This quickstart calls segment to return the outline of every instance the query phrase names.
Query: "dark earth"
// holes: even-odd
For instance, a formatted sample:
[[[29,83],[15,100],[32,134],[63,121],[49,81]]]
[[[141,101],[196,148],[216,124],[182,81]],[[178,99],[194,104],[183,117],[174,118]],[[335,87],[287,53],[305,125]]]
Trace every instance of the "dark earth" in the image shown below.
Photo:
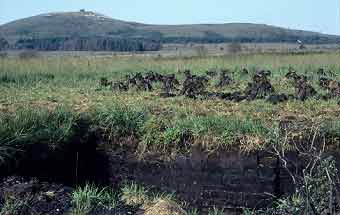
[[[10,213],[6,213],[2,215],[34,215],[38,214],[51,215],[62,215],[70,213],[72,210],[72,201],[71,197],[73,188],[64,185],[48,182],[40,182],[37,178],[9,177],[0,182],[0,208],[5,207],[6,202],[11,203],[15,205],[15,214],[13,214],[13,209]],[[124,204],[121,201],[116,208],[108,208],[99,205],[95,207],[90,211],[89,215],[115,215],[138,214],[139,209]]]

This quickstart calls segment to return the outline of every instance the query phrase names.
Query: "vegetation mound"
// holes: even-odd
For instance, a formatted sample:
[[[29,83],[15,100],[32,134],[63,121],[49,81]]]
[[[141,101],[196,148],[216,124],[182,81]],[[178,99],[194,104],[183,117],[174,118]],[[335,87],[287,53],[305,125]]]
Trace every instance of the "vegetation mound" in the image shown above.
[[[154,205],[147,208],[144,214],[145,215],[186,215],[186,212],[176,203],[172,201],[164,200],[161,199],[154,203]]]

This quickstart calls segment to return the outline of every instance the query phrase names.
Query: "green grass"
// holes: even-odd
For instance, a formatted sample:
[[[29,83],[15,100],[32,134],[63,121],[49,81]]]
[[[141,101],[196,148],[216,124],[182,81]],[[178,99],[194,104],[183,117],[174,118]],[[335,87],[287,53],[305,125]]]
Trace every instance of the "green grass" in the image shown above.
[[[273,105],[263,100],[245,101],[238,103],[219,100],[195,100],[179,97],[165,99],[158,96],[160,90],[159,85],[154,92],[140,92],[133,90],[126,92],[113,92],[108,89],[99,87],[99,78],[104,77],[115,80],[120,79],[127,74],[152,70],[163,74],[174,73],[182,80],[184,75],[177,70],[191,69],[195,74],[204,74],[206,70],[213,68],[219,69],[226,68],[232,71],[233,84],[222,89],[225,93],[244,89],[252,74],[258,69],[268,69],[272,71],[272,83],[278,92],[294,93],[291,82],[283,78],[289,68],[294,68],[299,73],[308,75],[313,86],[317,88],[318,82],[316,72],[320,67],[330,70],[335,74],[335,79],[340,79],[340,65],[338,53],[323,54],[290,55],[274,54],[266,54],[195,58],[180,58],[124,57],[120,56],[110,57],[42,57],[23,60],[15,57],[0,59],[0,156],[2,160],[11,156],[33,142],[45,143],[51,148],[60,146],[72,136],[79,116],[89,115],[92,126],[100,128],[105,137],[112,141],[130,136],[137,139],[142,150],[157,150],[168,153],[170,149],[186,152],[187,148],[182,145],[184,139],[188,138],[194,142],[200,142],[208,148],[221,147],[230,148],[239,144],[243,150],[252,150],[261,149],[272,138],[271,133],[280,120],[293,116],[298,120],[307,120],[319,124],[330,119],[336,122],[339,120],[339,106],[336,99],[328,101],[322,101],[312,98],[304,102],[291,100],[277,105]],[[241,73],[242,68],[247,68],[251,74],[245,75]],[[335,135],[337,128],[333,126],[326,127]],[[212,84],[208,90],[217,91]]]
[[[195,208],[191,208],[193,209],[188,209],[186,213],[186,215],[198,215],[199,213],[197,209]]]
[[[0,166],[19,162],[25,157],[28,150],[38,144],[44,145],[47,152],[66,147],[77,133],[83,119],[88,119],[89,128],[98,130],[107,145],[130,143],[131,138],[137,146],[136,155],[142,156],[144,152],[152,151],[169,157],[177,153],[188,155],[195,144],[200,144],[208,151],[216,149],[237,150],[248,152],[262,150],[270,143],[281,140],[278,134],[278,126],[281,120],[290,120],[307,129],[312,126],[327,138],[327,144],[338,149],[340,145],[340,121],[338,99],[324,101],[311,98],[304,102],[291,100],[277,105],[273,105],[263,100],[236,102],[217,100],[193,100],[181,96],[167,99],[158,97],[159,85],[154,92],[140,92],[133,90],[126,92],[113,92],[108,89],[99,87],[98,80],[102,77],[117,80],[128,74],[151,70],[162,73],[175,73],[182,81],[183,73],[177,74],[177,70],[190,69],[196,74],[204,74],[206,70],[213,68],[228,68],[233,71],[232,78],[236,81],[231,85],[223,88],[224,93],[244,89],[256,69],[268,69],[272,71],[271,81],[278,92],[290,93],[294,92],[291,82],[282,77],[291,66],[300,73],[308,75],[313,86],[317,88],[318,78],[316,72],[320,66],[335,73],[334,79],[340,80],[340,54],[283,55],[253,55],[198,58],[97,57],[51,57],[37,58],[24,60],[16,58],[0,58]],[[121,201],[134,206],[161,199],[175,200],[175,194],[155,193],[138,184],[128,183],[119,191],[102,189],[90,184],[76,189],[72,194],[74,214],[85,214],[99,206],[114,208]],[[14,214],[24,203],[7,201],[0,214],[10,210]],[[251,75],[244,75],[240,72],[244,67],[251,71]],[[211,210],[210,215],[219,215],[220,210]],[[197,210],[191,210],[187,214],[198,214]],[[214,86],[210,85],[208,90],[217,91]],[[33,156],[44,156],[44,153],[38,153]],[[318,92],[324,92],[318,88]]]
[[[178,201],[175,194],[173,193],[158,192],[154,192],[150,190],[139,184],[132,182],[128,182],[123,185],[121,189],[120,195],[120,199],[128,205],[137,206],[139,206],[145,204],[151,204],[160,200],[172,201],[176,202]]]
[[[72,199],[73,209],[71,213],[71,214],[76,215],[85,215],[89,213],[94,209],[99,206],[107,207],[109,208],[113,208],[117,207],[118,203],[117,195],[115,192],[108,188],[100,188],[92,184],[87,184],[83,187],[80,187],[75,190],[72,194]]]
[[[72,196],[72,207],[71,214],[78,215],[83,215],[88,214],[92,210],[99,206],[104,207],[111,209],[120,206],[124,207],[124,205],[136,208],[141,208],[145,209],[162,200],[163,201],[173,202],[179,205],[184,208],[188,208],[188,204],[184,202],[179,201],[174,193],[170,193],[158,192],[152,191],[139,184],[132,182],[127,182],[121,186],[120,190],[114,191],[107,188],[100,188],[92,184],[88,184],[83,187],[79,187],[73,191]],[[187,214],[190,215],[194,215],[198,214],[198,210],[194,208],[189,208]]]
[[[1,199],[4,201],[2,206],[1,204],[0,206],[0,215],[19,215],[27,213],[27,212],[31,214],[36,214],[36,213],[32,207],[31,209],[31,203],[33,198],[30,194],[25,196],[24,197],[24,198],[19,199],[5,196],[5,199]]]
[[[20,215],[21,208],[24,207],[25,207],[26,203],[21,201],[10,200],[6,200],[4,204],[0,210],[0,215],[9,215],[7,214],[16,215]]]
[[[76,118],[75,114],[61,107],[57,107],[52,112],[45,108],[35,108],[30,107],[26,108],[20,108],[13,112],[0,112],[0,164],[5,163],[8,159],[11,160],[15,159],[20,161],[20,157],[24,155],[26,150],[36,144],[43,144],[50,150],[61,149],[63,145],[69,142],[69,138],[74,134],[74,126]]]
[[[219,209],[215,207],[213,209],[209,211],[208,215],[223,215],[226,213],[222,212],[224,211]]]
[[[150,195],[148,190],[142,186],[135,183],[126,183],[121,189],[121,198],[126,204],[131,205],[141,205],[150,201]]]
[[[124,106],[114,105],[112,106],[96,107],[96,108],[93,114],[92,112],[94,124],[99,126],[103,129],[105,133],[110,139],[122,137],[126,137],[137,134],[145,119],[145,113],[141,110],[132,110],[131,108]]]
[[[267,138],[271,137],[270,132],[271,128],[264,125],[264,123],[259,120],[245,119],[243,120],[232,117],[202,116],[187,116],[187,117],[168,120],[164,120],[154,117],[147,121],[142,129],[142,141],[147,147],[160,149],[166,151],[171,149],[174,150],[183,147],[183,142],[185,138],[191,137],[193,142],[203,140],[205,139],[208,143],[204,146],[209,149],[215,149],[220,147],[225,148],[231,148],[240,141],[241,138],[245,136],[251,136],[259,138],[265,142]],[[189,145],[187,150],[191,150]]]

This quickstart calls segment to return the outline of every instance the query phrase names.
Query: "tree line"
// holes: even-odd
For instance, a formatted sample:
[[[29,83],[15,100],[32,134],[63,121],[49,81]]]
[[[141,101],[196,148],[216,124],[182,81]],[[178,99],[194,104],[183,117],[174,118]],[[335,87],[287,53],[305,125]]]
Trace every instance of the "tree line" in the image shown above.
[[[156,51],[161,49],[161,45],[160,41],[153,40],[149,40],[134,38],[32,38],[20,39],[14,43],[16,44],[10,45],[3,37],[0,41],[0,50],[28,50],[51,51]]]
[[[178,43],[182,44],[191,43],[295,43],[299,40],[304,42],[306,44],[327,44],[340,43],[340,38],[334,37],[328,37],[315,35],[311,36],[296,36],[292,35],[286,36],[275,35],[268,37],[226,37],[220,36],[208,37],[210,36],[204,37],[165,37],[161,38],[161,42],[165,44],[168,43]]]
[[[221,35],[209,33],[204,37],[164,37],[154,36],[135,38],[128,37],[124,38],[118,37],[98,37],[82,38],[76,37],[72,38],[67,37],[63,38],[26,38],[17,40],[14,44],[10,44],[4,38],[0,38],[0,50],[29,50],[52,51],[123,51],[157,51],[161,49],[162,44],[171,43],[187,44],[188,43],[265,43],[295,43],[299,40],[306,44],[340,43],[340,39],[337,37],[327,37],[319,35],[307,36],[281,35],[279,34],[265,37],[238,37],[232,38],[224,37]]]

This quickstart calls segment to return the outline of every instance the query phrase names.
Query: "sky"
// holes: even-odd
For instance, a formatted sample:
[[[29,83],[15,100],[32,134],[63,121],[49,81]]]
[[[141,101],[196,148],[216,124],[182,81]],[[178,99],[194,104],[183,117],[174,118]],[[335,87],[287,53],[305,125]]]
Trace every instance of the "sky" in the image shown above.
[[[113,18],[128,21],[140,22],[150,24],[186,24],[209,23],[229,23],[234,22],[267,24],[294,29],[309,30],[323,33],[340,35],[340,0],[0,0],[0,25],[18,19],[49,12],[76,11],[83,9],[104,14]]]

